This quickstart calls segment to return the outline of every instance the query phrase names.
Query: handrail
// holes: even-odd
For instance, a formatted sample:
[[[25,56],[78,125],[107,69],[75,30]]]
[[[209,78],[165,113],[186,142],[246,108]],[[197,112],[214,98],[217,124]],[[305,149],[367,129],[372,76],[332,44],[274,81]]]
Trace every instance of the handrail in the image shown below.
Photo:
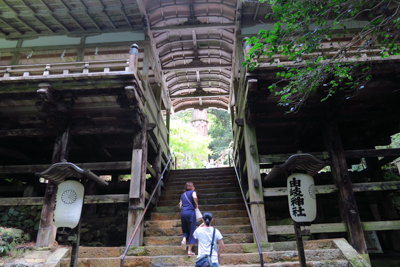
[[[260,266],[263,267],[264,265],[263,259],[263,255],[256,232],[254,228],[254,225],[251,216],[248,206],[248,204],[244,194],[243,189],[241,184],[240,179],[235,162],[235,160],[233,156],[232,151],[230,151],[231,157],[235,171],[238,181],[239,185],[245,205],[246,209],[250,222],[255,239],[259,253],[260,257]]]
[[[170,155],[165,167],[161,175],[157,184],[154,189],[142,214],[138,222],[130,239],[122,256],[121,257],[120,267],[123,267],[124,265],[124,260],[127,252],[139,227],[149,206],[154,195],[157,190],[160,183],[162,179],[164,173],[172,157],[172,154],[176,155],[172,152]]]

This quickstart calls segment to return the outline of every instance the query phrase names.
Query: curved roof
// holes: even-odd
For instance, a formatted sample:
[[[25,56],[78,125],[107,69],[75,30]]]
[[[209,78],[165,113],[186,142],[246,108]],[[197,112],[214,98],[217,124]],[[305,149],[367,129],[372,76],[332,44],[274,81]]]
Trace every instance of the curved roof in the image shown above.
[[[151,46],[150,66],[148,73],[148,79],[153,89],[160,85],[163,91],[163,102],[166,109],[180,109],[184,107],[204,107],[202,103],[219,108],[226,108],[234,79],[238,77],[239,73],[236,52],[236,39],[240,32],[242,24],[253,25],[263,19],[267,5],[254,2],[235,0],[92,0],[40,0],[36,1],[20,0],[2,0],[0,4],[0,38],[7,38],[8,40],[31,39],[44,36],[66,35],[72,37],[92,36],[104,33],[121,32],[144,32]],[[143,65],[144,52],[141,45],[139,64]],[[203,95],[208,97],[200,100]]]

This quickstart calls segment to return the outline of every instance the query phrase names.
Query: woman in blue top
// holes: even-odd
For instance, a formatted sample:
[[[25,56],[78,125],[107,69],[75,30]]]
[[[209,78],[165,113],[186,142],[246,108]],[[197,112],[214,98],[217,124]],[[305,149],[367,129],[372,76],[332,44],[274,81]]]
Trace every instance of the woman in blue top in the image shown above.
[[[181,242],[182,248],[186,249],[186,244],[188,244],[188,256],[195,255],[192,251],[193,244],[197,243],[196,242],[195,237],[194,239],[193,234],[196,229],[196,221],[195,208],[198,208],[198,200],[197,195],[195,191],[194,192],[195,188],[192,182],[187,182],[184,188],[185,192],[181,196],[182,205],[181,208],[181,222],[182,228],[183,238]]]

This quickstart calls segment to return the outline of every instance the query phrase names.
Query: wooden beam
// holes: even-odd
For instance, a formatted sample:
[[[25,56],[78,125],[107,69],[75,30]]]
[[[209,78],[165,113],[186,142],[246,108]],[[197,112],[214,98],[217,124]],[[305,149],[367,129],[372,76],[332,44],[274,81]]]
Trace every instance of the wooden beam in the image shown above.
[[[325,144],[331,159],[331,168],[334,180],[335,183],[339,191],[339,207],[342,220],[346,224],[349,242],[353,247],[364,259],[369,261],[369,258],[358,209],[352,188],[352,184],[346,161],[345,155],[340,138],[340,135],[336,123],[329,120],[329,121],[324,128],[324,134]]]
[[[91,128],[83,127],[75,127],[70,129],[71,135],[82,135],[105,134],[131,134],[135,132],[135,127],[124,127],[106,126],[104,127],[95,127]],[[54,129],[45,128],[47,129],[31,128],[33,129],[20,129],[0,130],[0,138],[9,137],[24,137],[45,136],[56,136],[58,130]]]
[[[143,227],[144,223],[143,221],[139,221],[142,216],[145,205],[146,169],[147,171],[147,153],[148,149],[147,128],[147,117],[142,117],[141,131],[137,133],[134,137],[133,143],[132,160],[131,179],[129,197],[129,203],[128,218],[127,229],[126,244],[128,244],[136,227],[138,227],[137,231],[133,239],[132,245],[141,246],[143,242]]]
[[[54,245],[56,234],[56,228],[53,224],[53,214],[55,206],[55,200],[58,187],[57,185],[51,181],[49,181],[46,188],[45,194],[39,227],[36,243],[36,247],[51,247]],[[52,164],[56,163],[68,158],[69,150],[69,146],[70,134],[68,128],[65,133],[58,137],[55,142],[52,158]]]
[[[153,56],[155,63],[156,72],[159,73],[158,81],[161,85],[163,90],[162,91],[162,97],[164,104],[164,106],[168,109],[174,108],[172,107],[170,98],[169,93],[167,89],[166,81],[162,67],[160,59],[159,52],[156,46],[156,42],[153,35],[152,31],[149,25],[150,21],[148,17],[146,9],[146,5],[144,4],[143,0],[136,0],[137,4],[141,14],[145,21],[146,26],[145,27],[145,31],[147,35],[150,39],[150,44]]]
[[[121,161],[117,162],[110,162],[88,163],[73,163],[84,170],[98,171],[117,170],[131,170],[131,161]],[[37,165],[12,165],[0,166],[0,174],[5,173],[29,173],[40,172],[50,167],[51,164],[39,164]]]
[[[155,177],[157,176],[155,171],[152,166],[151,166],[149,162],[147,162],[147,170],[153,178],[157,178]]]
[[[247,124],[244,119],[244,141],[245,151],[247,166],[247,173],[249,189],[250,201],[250,208],[256,234],[260,242],[261,241],[268,241],[266,222],[265,212],[264,207],[264,202],[261,177],[260,173],[258,155],[257,141],[255,127]]]
[[[178,25],[174,26],[158,27],[152,27],[150,28],[153,33],[157,33],[169,31],[167,32],[175,32],[188,29],[189,30],[197,28],[214,30],[223,29],[231,29],[235,28],[235,24],[233,23],[209,23],[211,24],[191,25]]]
[[[377,149],[355,150],[349,150],[344,152],[346,158],[357,158],[380,157],[396,157],[400,156],[400,148],[394,148],[392,149]],[[259,155],[259,159],[260,163],[264,163],[269,164],[267,163],[285,162],[289,157],[293,155],[293,153],[289,154],[279,154],[263,155]],[[319,159],[329,159],[329,155],[328,152],[306,152],[312,155]]]
[[[181,95],[171,96],[171,99],[177,99],[190,98],[207,97],[229,97],[229,94],[227,93],[215,93],[217,94],[209,93],[206,93],[202,94],[189,94]]]
[[[166,120],[167,136],[167,143],[169,146],[170,140],[170,111],[168,108],[166,111]]]
[[[353,190],[355,192],[371,192],[375,191],[396,190],[400,190],[400,181],[387,181],[389,182],[384,182],[362,183],[352,184]],[[287,187],[278,187],[274,188],[264,188],[264,197],[268,197],[287,196]],[[316,194],[328,194],[338,192],[338,189],[336,185],[318,185],[320,186],[315,186]]]
[[[113,195],[85,195],[84,200],[84,204],[105,204],[126,203],[129,201],[129,194],[115,194]],[[0,198],[0,206],[38,206],[43,205],[44,201],[44,197],[15,197],[13,198]],[[147,201],[151,195],[146,192],[145,195]],[[153,199],[152,202],[154,205],[156,204],[155,199]]]
[[[194,64],[192,65],[189,64],[185,65],[179,65],[172,67],[163,67],[162,70],[165,71],[173,71],[186,70],[184,71],[193,70],[212,69],[230,68],[233,66],[230,64]]]
[[[377,231],[400,230],[400,221],[379,221],[375,222],[362,222],[362,227],[364,231]],[[310,229],[311,234],[323,233],[331,233],[346,232],[346,223],[330,223],[328,224],[311,224]],[[267,226],[268,235],[294,235],[294,229],[293,225],[282,225],[278,226]]]

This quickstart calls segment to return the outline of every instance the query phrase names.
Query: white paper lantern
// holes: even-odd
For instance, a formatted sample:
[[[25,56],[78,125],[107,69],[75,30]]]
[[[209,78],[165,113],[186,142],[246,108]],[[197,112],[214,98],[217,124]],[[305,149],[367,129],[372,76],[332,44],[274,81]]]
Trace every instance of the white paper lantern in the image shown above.
[[[315,220],[317,211],[316,206],[316,198],[314,181],[312,176],[306,174],[300,173],[294,173],[288,177],[287,182],[289,208],[292,219],[297,222],[310,222]]]
[[[53,223],[55,227],[74,228],[78,225],[81,215],[83,203],[84,195],[84,186],[80,182],[69,180],[64,182],[60,184],[59,183],[56,199],[53,217]]]

